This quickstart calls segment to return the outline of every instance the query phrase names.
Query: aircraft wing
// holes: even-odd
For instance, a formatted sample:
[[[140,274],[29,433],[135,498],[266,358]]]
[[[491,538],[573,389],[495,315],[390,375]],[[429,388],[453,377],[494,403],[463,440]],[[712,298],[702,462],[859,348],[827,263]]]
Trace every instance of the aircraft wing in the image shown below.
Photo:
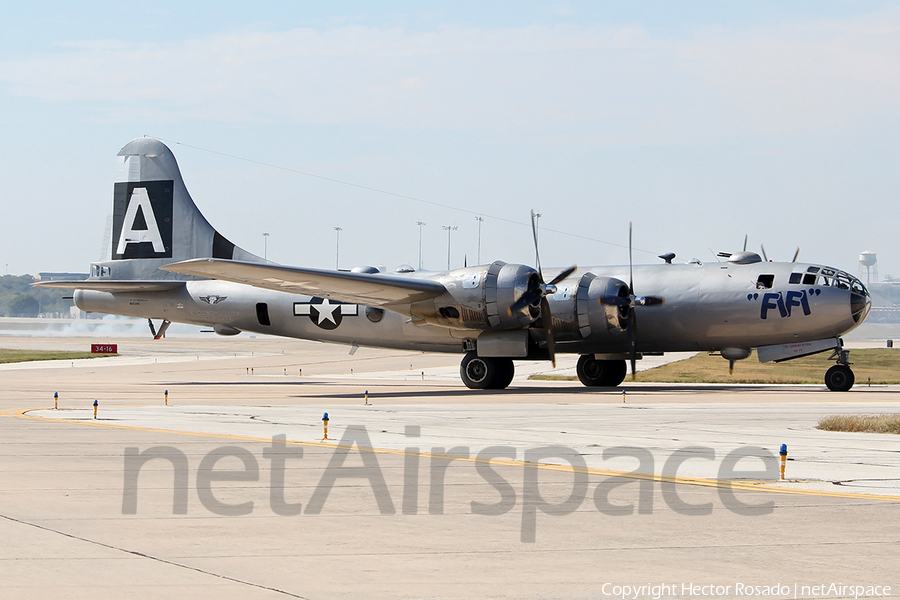
[[[55,281],[49,281],[33,283],[33,287],[78,290],[90,290],[114,293],[145,292],[158,292],[172,290],[184,286],[185,281],[137,280],[89,280]]]
[[[441,283],[425,279],[417,279],[384,274],[355,273],[216,259],[195,259],[162,266],[163,270],[189,275],[205,277],[245,284],[257,287],[300,294],[377,307],[414,303],[439,296],[446,291]]]

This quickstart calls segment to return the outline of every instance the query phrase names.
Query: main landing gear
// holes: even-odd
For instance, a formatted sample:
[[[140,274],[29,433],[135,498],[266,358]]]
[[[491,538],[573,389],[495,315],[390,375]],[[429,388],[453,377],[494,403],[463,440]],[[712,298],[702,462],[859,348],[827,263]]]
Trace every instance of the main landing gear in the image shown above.
[[[469,389],[505,389],[512,381],[514,374],[514,365],[512,359],[495,357],[479,357],[475,351],[471,351],[466,354],[461,363],[460,370],[461,379]],[[625,379],[627,372],[626,360],[596,360],[593,355],[581,355],[578,361],[576,370],[578,377],[582,384],[589,387],[613,387],[618,385]]]
[[[475,351],[471,351],[466,354],[461,363],[460,368],[461,379],[469,389],[505,389],[512,381],[515,369],[512,359],[495,357],[479,357]]]
[[[847,391],[851,389],[855,382],[855,377],[853,372],[850,368],[849,355],[849,351],[836,348],[828,360],[836,360],[837,364],[829,368],[825,375],[825,383],[829,390],[834,391]]]
[[[611,387],[619,385],[625,379],[627,372],[626,360],[598,360],[592,355],[581,355],[577,363],[576,372],[579,379],[583,385],[590,387],[600,386],[601,387]]]

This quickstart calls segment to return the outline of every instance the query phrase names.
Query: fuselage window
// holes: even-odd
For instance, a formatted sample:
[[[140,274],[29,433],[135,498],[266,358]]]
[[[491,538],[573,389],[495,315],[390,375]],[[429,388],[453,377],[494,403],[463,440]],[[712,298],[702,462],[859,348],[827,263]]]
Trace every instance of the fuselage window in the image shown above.
[[[775,274],[761,274],[758,278],[756,285],[757,289],[771,289],[774,284]]]
[[[791,284],[800,284],[803,277],[803,274],[799,273],[793,273],[790,275],[789,282]]]
[[[91,267],[91,277],[109,277],[111,273],[111,270],[109,266],[101,266],[94,263]]]
[[[267,303],[257,303],[256,308],[257,316],[259,324],[265,326],[270,326],[271,324],[269,316]]]
[[[808,273],[804,276],[803,280],[803,284],[806,285],[815,285],[817,277],[815,274]]]

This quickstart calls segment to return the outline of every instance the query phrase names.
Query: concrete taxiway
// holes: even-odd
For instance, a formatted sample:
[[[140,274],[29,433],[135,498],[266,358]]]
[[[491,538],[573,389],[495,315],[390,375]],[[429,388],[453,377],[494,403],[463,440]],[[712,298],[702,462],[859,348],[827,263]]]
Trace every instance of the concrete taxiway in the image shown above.
[[[609,598],[615,585],[675,585],[672,597],[697,597],[683,586],[709,584],[731,587],[722,597],[737,597],[735,583],[761,587],[829,584],[887,586],[900,593],[900,445],[895,436],[832,433],[815,430],[817,419],[830,413],[900,413],[897,387],[859,387],[838,397],[819,386],[671,386],[625,384],[626,392],[589,390],[575,383],[516,380],[507,392],[466,391],[456,376],[459,357],[361,349],[352,357],[340,346],[244,336],[234,339],[196,337],[121,341],[119,358],[3,366],[0,405],[0,585],[8,597],[54,597],[389,598]],[[757,474],[726,484],[717,480],[723,456],[741,447],[774,457],[783,442],[790,447],[785,482]],[[367,465],[355,449],[337,466],[334,440],[364,428],[385,487],[381,497],[370,479],[334,469]],[[185,457],[188,478],[175,483],[173,464],[163,457],[147,462],[139,471],[133,515],[127,505],[126,453],[163,447]],[[5,347],[81,349],[97,339],[3,338]],[[255,463],[256,477],[211,483],[214,502],[205,497],[202,471],[219,457],[216,469],[240,471]],[[559,455],[526,464],[526,452],[546,445],[570,450],[585,462],[576,474]],[[636,458],[604,456],[604,451],[625,445],[647,451],[653,462],[639,466]],[[292,454],[281,473],[271,458],[274,435],[283,435]],[[489,465],[500,479],[485,476],[485,448],[508,447]],[[689,448],[675,475],[664,475],[667,462]],[[228,516],[220,508],[254,503],[247,514]],[[760,472],[765,461],[746,457],[739,468]],[[322,413],[330,414],[329,442],[322,441]],[[330,491],[322,489],[327,473],[338,474]],[[93,420],[92,400],[98,399],[98,420]],[[521,371],[549,369],[537,362]],[[59,393],[59,410],[52,410],[54,391]]]

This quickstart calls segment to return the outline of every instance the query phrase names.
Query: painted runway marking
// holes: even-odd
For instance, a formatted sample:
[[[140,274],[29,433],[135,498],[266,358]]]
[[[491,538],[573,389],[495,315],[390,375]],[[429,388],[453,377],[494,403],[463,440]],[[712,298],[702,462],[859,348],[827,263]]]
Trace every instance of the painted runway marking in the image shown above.
[[[779,487],[747,481],[731,481],[640,473],[545,463],[534,463],[511,459],[485,458],[444,454],[434,454],[430,452],[410,452],[405,450],[385,448],[357,448],[379,454],[402,456],[410,455],[428,458],[490,464],[496,466],[527,467],[559,472],[574,472],[605,477],[614,477],[712,488],[811,496],[873,500],[892,502],[900,502],[900,496],[881,495]],[[271,442],[271,438],[219,433],[196,432],[107,423],[100,421],[63,419],[35,416],[27,413],[38,410],[51,410],[47,408],[29,408],[25,409],[10,409],[0,412],[2,416],[49,422],[74,424],[137,431],[205,437],[265,443]],[[320,441],[285,440],[289,444],[311,447],[325,447],[350,450],[356,447]]]

